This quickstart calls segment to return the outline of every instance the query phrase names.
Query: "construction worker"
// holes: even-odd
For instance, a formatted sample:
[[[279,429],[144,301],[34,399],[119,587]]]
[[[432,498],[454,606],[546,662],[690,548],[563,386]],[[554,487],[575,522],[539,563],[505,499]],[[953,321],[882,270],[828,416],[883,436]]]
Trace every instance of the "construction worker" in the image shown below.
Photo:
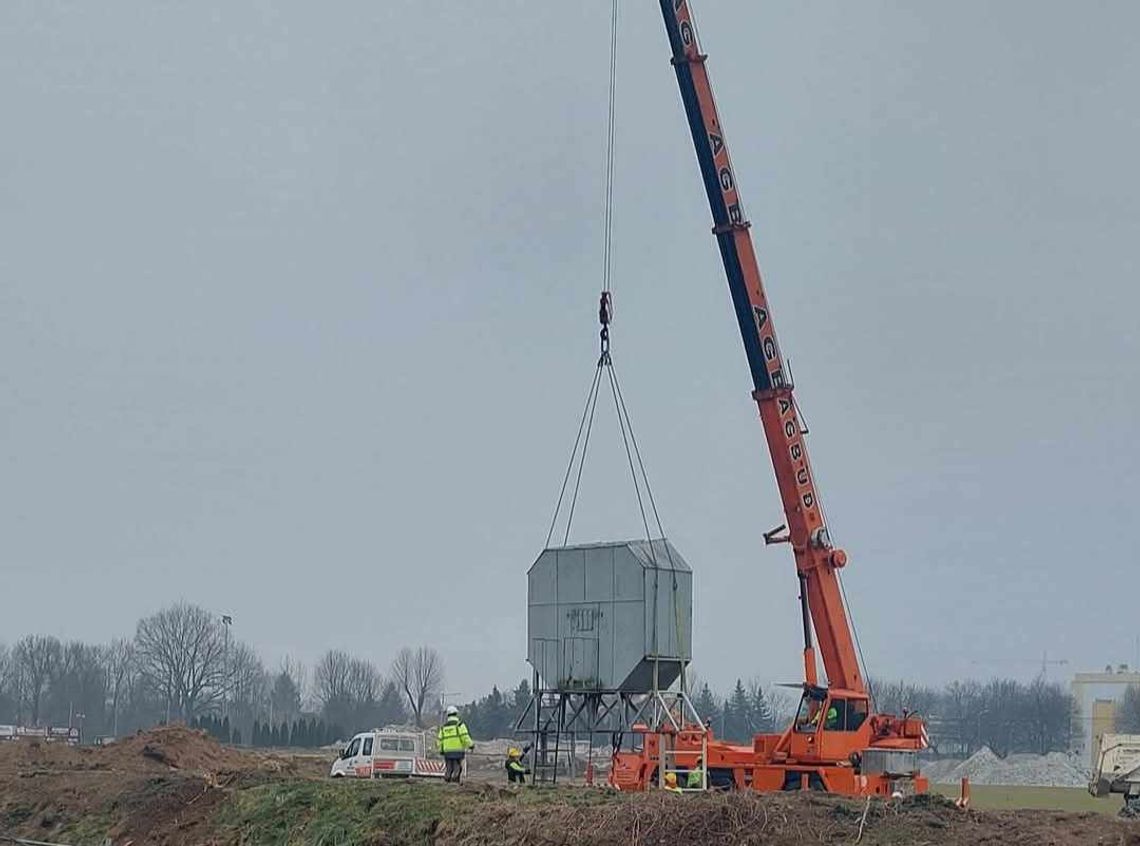
[[[838,727],[838,711],[834,704],[830,704],[827,710],[824,725],[825,730],[830,730]]]
[[[454,706],[447,706],[445,723],[439,728],[437,736],[439,753],[445,758],[445,781],[451,783],[460,783],[465,756],[467,752],[475,748],[467,727],[459,717],[458,709]]]
[[[505,765],[509,784],[525,784],[525,776],[529,774],[530,770],[522,763],[522,758],[530,748],[529,745],[522,750],[513,747],[508,750]]]
[[[677,776],[675,772],[667,772],[664,777],[664,784],[663,789],[669,792],[678,793],[683,793],[682,789],[678,785]]]
[[[700,790],[705,788],[704,777],[704,766],[702,757],[698,757],[694,767],[690,769],[687,775],[685,787],[690,790]]]
[[[829,730],[838,727],[838,711],[834,705],[830,705],[827,710],[824,719],[824,728]],[[823,716],[823,708],[818,708],[806,725],[805,730],[809,732],[813,732],[819,727],[820,717]]]

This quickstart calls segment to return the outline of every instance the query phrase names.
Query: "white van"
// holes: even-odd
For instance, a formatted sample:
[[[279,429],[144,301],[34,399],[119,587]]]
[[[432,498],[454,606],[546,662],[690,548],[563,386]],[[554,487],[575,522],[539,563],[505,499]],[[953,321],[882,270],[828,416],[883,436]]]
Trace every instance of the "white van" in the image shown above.
[[[386,729],[374,729],[354,735],[333,763],[330,773],[332,778],[349,777],[355,778],[410,777],[443,778],[445,769],[444,762],[439,757],[427,758],[427,740],[424,733]]]

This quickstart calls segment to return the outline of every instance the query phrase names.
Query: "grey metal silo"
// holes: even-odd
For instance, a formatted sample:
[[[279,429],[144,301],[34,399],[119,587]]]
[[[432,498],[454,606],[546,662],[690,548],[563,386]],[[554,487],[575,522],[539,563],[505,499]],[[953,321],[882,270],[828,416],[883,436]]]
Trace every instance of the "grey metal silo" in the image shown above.
[[[657,688],[665,689],[678,679],[692,656],[692,571],[681,555],[666,539],[652,541],[629,541],[548,548],[540,554],[528,572],[528,660],[537,673],[544,690],[645,692],[654,689],[654,668]]]

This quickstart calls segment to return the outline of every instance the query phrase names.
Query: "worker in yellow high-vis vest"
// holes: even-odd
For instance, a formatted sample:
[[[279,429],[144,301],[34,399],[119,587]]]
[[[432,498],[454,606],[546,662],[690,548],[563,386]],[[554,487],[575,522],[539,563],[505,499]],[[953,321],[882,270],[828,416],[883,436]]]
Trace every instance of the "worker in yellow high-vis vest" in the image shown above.
[[[455,706],[448,706],[445,721],[438,731],[438,750],[445,760],[445,781],[459,783],[462,775],[464,758],[467,752],[473,749],[474,745],[466,725],[460,718],[458,710]]]

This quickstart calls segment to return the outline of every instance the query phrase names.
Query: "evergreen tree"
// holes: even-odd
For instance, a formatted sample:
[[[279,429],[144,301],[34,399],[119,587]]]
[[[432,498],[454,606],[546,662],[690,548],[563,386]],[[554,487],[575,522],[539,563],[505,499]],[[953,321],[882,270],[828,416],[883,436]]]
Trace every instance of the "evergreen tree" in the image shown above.
[[[254,748],[262,746],[261,737],[261,728],[259,720],[255,720],[252,727],[250,743]]]
[[[232,736],[231,725],[228,714],[219,725],[215,717],[216,730],[218,733],[219,740],[224,743],[232,743]]]
[[[700,718],[707,723],[712,723],[714,733],[722,727],[719,725],[720,707],[708,684],[703,683],[693,704]]]
[[[531,688],[528,680],[523,678],[513,693],[512,712],[513,710],[512,719],[516,720],[520,718],[529,705],[532,695]]]
[[[750,706],[750,726],[752,734],[775,732],[775,724],[773,712],[759,684],[754,684],[749,694]]]
[[[517,709],[525,708],[529,703],[532,695],[529,681],[525,678],[523,678],[513,692],[513,706]]]
[[[408,718],[404,703],[404,698],[398,686],[391,680],[387,680],[382,687],[376,708],[379,726],[392,725],[401,725],[407,722]]]
[[[240,729],[234,728],[231,741],[234,746],[240,746],[242,742],[242,738],[241,734]]]
[[[477,700],[469,703],[458,706],[463,720],[468,727],[470,732],[475,736],[486,738],[487,736],[484,730],[481,711]]]
[[[747,692],[744,687],[742,680],[738,679],[731,696],[725,703],[724,726],[725,738],[737,743],[745,743],[751,740],[750,721],[751,704]]]
[[[490,738],[504,737],[509,734],[508,724],[510,720],[510,712],[505,699],[497,686],[493,686],[491,693],[481,702],[481,708],[485,735]]]

